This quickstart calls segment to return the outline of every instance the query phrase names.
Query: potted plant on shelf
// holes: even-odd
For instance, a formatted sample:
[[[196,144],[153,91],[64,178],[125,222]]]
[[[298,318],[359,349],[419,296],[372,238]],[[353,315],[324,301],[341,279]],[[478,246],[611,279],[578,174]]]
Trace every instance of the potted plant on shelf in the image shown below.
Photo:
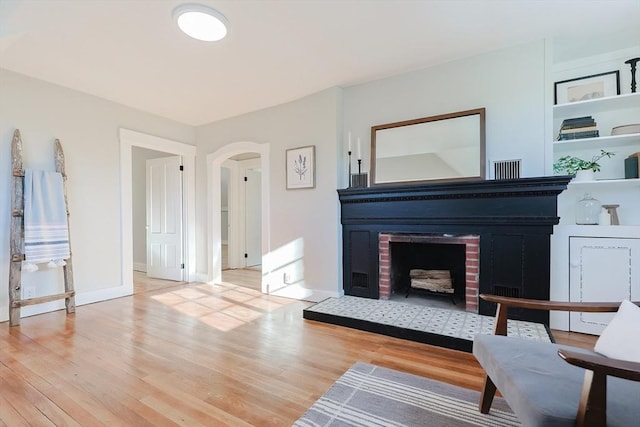
[[[570,175],[575,175],[575,181],[588,181],[594,179],[594,173],[600,171],[601,165],[597,162],[605,157],[610,158],[616,153],[606,151],[601,149],[599,154],[593,156],[591,160],[586,160],[573,156],[562,156],[553,166],[554,173],[562,173],[563,171]]]

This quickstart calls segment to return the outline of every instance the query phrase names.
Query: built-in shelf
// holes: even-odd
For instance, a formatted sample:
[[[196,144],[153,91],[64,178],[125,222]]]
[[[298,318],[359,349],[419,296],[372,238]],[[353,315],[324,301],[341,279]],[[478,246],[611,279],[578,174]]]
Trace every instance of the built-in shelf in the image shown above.
[[[579,181],[573,180],[569,183],[569,187],[580,186],[597,186],[614,185],[618,187],[621,186],[627,186],[631,187],[636,186],[640,186],[640,179],[635,178],[633,179],[609,179],[586,181]]]
[[[556,105],[554,107],[554,116],[559,117],[573,117],[589,115],[605,111],[638,107],[640,106],[640,93],[630,93],[609,97]]]
[[[640,225],[611,225],[607,226],[591,225],[561,224],[554,226],[554,235],[594,237],[640,238]]]
[[[557,141],[554,142],[554,151],[559,152],[572,151],[577,149],[594,148],[606,148],[630,145],[637,143],[640,151],[640,133],[635,133],[633,134],[629,134],[609,136],[605,136],[594,138],[586,138],[569,140]]]

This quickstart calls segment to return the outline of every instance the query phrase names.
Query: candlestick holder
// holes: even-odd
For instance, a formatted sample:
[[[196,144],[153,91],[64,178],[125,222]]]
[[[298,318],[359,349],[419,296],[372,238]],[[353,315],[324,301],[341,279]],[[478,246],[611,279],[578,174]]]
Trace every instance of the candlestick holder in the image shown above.
[[[350,149],[348,152],[348,186],[349,188],[352,186],[351,177],[352,174],[351,169],[351,157],[352,153]]]
[[[368,185],[368,173],[364,172],[365,173],[361,172],[361,164],[362,160],[358,158],[358,173],[355,173],[351,175],[351,183],[352,187],[356,188],[360,188],[367,187]]]
[[[636,66],[639,61],[640,61],[640,57],[638,58],[633,58],[626,61],[624,62],[630,65],[631,69],[631,78],[632,76],[631,85],[631,92],[634,93],[636,92],[636,85],[637,87],[635,74],[636,72]]]

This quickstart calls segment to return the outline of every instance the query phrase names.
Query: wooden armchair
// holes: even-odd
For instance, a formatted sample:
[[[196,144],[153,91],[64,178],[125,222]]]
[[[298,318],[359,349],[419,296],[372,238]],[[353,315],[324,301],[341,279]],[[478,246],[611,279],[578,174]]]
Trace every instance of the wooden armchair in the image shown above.
[[[591,351],[571,347],[507,337],[507,311],[509,307],[532,309],[586,312],[617,312],[620,303],[580,303],[558,302],[503,297],[482,294],[481,299],[498,304],[493,335],[476,335],[473,352],[487,374],[485,380],[479,408],[481,413],[488,413],[497,388],[524,425],[539,426],[621,426],[640,425],[640,364],[606,357]],[[637,335],[628,339],[640,339],[640,330]]]

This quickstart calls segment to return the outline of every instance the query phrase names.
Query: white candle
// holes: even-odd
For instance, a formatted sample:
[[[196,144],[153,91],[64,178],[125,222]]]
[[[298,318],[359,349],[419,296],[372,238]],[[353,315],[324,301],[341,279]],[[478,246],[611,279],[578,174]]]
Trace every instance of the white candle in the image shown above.
[[[360,160],[361,160],[361,142],[359,137],[358,136],[357,143],[357,159]]]
[[[352,150],[351,136],[351,132],[348,132],[348,151],[351,152]]]

